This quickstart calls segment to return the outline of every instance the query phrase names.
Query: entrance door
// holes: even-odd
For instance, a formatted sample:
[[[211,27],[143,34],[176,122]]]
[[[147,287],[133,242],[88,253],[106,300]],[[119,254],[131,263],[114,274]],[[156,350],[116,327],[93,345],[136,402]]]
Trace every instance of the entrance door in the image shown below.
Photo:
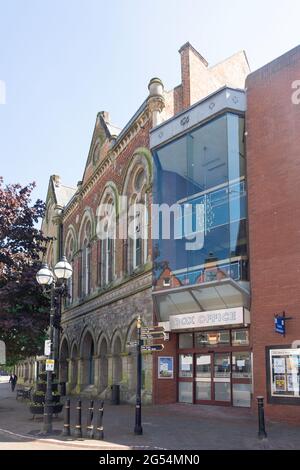
[[[194,377],[195,387],[194,393],[196,403],[230,405],[231,403],[231,357],[230,353],[213,353],[209,354],[195,354],[195,373]]]
[[[224,405],[228,404],[229,406],[231,403],[231,353],[214,353],[214,364],[213,379],[214,397],[214,401]]]
[[[195,402],[210,403],[212,399],[212,358],[211,354],[206,355],[196,354],[195,382]]]

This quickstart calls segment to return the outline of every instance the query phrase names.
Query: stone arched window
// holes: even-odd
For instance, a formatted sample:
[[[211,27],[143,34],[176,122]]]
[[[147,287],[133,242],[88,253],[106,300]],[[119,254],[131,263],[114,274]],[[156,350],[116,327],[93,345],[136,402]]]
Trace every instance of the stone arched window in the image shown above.
[[[104,286],[113,281],[115,276],[115,260],[116,238],[116,194],[112,187],[108,186],[104,192],[98,207],[97,215],[98,219],[97,224],[98,246],[98,259],[99,285]]]
[[[91,240],[91,224],[89,220],[87,220],[84,228],[82,242],[82,247],[81,270],[81,275],[82,281],[81,285],[82,289],[81,293],[83,297],[90,293],[91,283],[91,244],[90,246]]]
[[[126,257],[127,270],[131,273],[147,262],[148,254],[148,202],[149,204],[147,190],[149,178],[147,168],[142,161],[137,161],[135,166],[130,171],[127,183],[126,192],[128,203],[128,231]]]
[[[68,261],[71,265],[73,270],[73,274],[72,275],[67,281],[68,292],[68,296],[66,299],[66,306],[70,305],[73,303],[74,299],[74,264],[75,242],[74,237],[71,231],[69,233],[66,240],[65,247],[65,254]]]

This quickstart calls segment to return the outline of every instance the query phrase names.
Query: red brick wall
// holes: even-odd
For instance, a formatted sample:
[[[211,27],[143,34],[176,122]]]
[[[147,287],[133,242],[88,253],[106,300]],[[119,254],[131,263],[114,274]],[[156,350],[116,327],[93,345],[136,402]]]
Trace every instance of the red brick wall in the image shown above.
[[[177,372],[178,368],[177,363],[177,334],[170,334],[170,338],[169,341],[164,341],[158,340],[155,342],[164,344],[164,349],[162,352],[153,354],[153,404],[160,404],[177,403]],[[158,379],[158,356],[173,356],[174,360],[174,379]]]
[[[254,360],[254,395],[253,406],[257,406],[255,397],[259,395],[267,396],[266,383],[265,346],[291,344],[293,340],[300,339],[300,159],[300,105],[291,104],[292,90],[291,85],[294,80],[300,80],[300,46],[250,75],[247,80],[247,96],[248,108],[246,120],[247,129],[247,165],[251,291],[251,326]],[[300,422],[300,406],[266,404],[266,417]],[[287,334],[285,338],[274,332],[274,314],[284,311],[294,318],[287,322]]]
[[[149,121],[147,123],[128,144],[118,156],[115,164],[111,164],[92,188],[78,203],[75,210],[68,216],[64,218],[64,230],[63,234],[65,243],[66,237],[68,233],[68,228],[72,223],[78,235],[85,208],[87,207],[91,208],[96,218],[96,211],[105,188],[106,184],[111,181],[116,185],[119,193],[121,195],[127,172],[128,166],[131,162],[131,158],[137,148],[142,147],[149,148],[149,131],[150,125]],[[97,243],[97,239],[91,245],[91,290],[93,291],[97,286],[97,272],[98,268]],[[115,253],[116,257],[115,262],[116,269],[115,270],[117,277],[120,277],[123,270],[123,240],[117,239],[116,242]],[[78,257],[80,254],[75,257],[74,282],[74,290],[75,298],[78,298]],[[151,256],[152,249],[152,245],[149,239],[148,246],[148,256]],[[151,220],[149,220],[149,235],[151,232]],[[80,249],[82,240],[78,240],[79,247]],[[150,194],[149,199],[149,204],[151,204],[152,199]],[[76,223],[77,215],[79,216]]]

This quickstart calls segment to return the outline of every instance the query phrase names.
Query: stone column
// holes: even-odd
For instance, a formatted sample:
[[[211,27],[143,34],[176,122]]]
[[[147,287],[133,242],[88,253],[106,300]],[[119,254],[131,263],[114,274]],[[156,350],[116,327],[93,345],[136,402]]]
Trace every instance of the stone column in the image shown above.
[[[122,366],[122,376],[121,385],[122,383],[121,390],[121,400],[123,401],[127,401],[129,397],[128,393],[129,389],[129,385],[128,366],[128,353],[123,353],[121,354]]]
[[[111,355],[107,355],[108,363],[108,384],[109,386],[113,384],[113,356]]]
[[[78,360],[78,374],[76,390],[77,392],[81,392],[85,387],[85,380],[84,382],[85,373],[84,371],[87,364],[85,363],[87,362],[85,358],[81,357]]]
[[[32,381],[32,361],[30,360],[28,364],[28,380],[30,384]]]
[[[100,372],[101,374],[100,367],[100,356],[98,355],[94,355],[94,384],[98,394],[100,391]]]

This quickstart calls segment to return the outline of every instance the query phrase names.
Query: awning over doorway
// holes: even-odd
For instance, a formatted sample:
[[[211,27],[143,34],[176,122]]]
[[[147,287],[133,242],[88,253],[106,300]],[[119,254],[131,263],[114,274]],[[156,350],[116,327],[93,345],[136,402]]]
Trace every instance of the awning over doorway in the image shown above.
[[[241,307],[250,308],[250,299],[249,284],[245,282],[240,283],[230,278],[199,284],[179,287],[166,290],[153,291],[153,297],[159,322],[168,322],[170,316],[222,309]]]

